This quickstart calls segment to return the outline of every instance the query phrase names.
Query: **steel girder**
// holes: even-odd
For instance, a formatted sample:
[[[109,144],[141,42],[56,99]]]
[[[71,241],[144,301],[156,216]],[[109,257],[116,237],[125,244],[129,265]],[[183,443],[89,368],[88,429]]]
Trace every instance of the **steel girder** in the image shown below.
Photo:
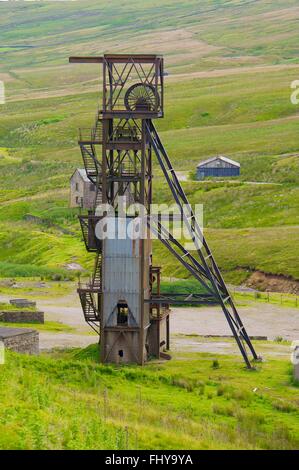
[[[155,216],[149,218],[148,224],[153,232],[168,249],[214,298],[216,303],[220,305],[235,339],[248,369],[252,367],[249,356],[250,352],[254,360],[259,360],[254,348],[244,326],[218,267],[195,216],[194,212],[172,166],[166,151],[151,120],[146,120],[146,127],[147,137],[156,155],[161,168],[174,198],[179,208],[182,219],[187,229],[194,244],[195,250],[190,253],[178,240],[174,238]]]

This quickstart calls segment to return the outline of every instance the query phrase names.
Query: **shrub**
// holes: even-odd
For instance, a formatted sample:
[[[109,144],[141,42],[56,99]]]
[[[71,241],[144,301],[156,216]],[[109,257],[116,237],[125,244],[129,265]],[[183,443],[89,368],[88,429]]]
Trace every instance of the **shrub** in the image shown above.
[[[186,379],[174,377],[172,380],[172,385],[185,389],[190,392],[193,391],[193,384],[186,380]]]
[[[211,367],[214,369],[219,369],[220,367],[219,361],[217,360],[213,360],[212,363]]]
[[[227,395],[228,391],[228,387],[224,385],[220,384],[217,388],[217,396],[220,396]]]
[[[297,412],[297,408],[290,403],[283,400],[277,400],[271,404],[274,406],[272,407],[279,411],[286,412],[286,413],[295,412],[293,411]]]
[[[232,405],[233,404],[227,404],[223,405],[219,404],[213,404],[212,409],[213,413],[225,416],[233,416],[234,414],[234,409]]]

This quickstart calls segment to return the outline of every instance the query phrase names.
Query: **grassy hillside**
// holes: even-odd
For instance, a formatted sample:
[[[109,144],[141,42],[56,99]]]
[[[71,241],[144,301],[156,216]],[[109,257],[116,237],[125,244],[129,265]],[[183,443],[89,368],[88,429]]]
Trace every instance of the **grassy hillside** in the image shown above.
[[[65,56],[65,51],[79,51],[83,49],[94,52],[101,52],[112,48],[114,53],[136,47],[136,34],[138,34],[138,46],[143,53],[155,47],[161,52],[172,53],[175,49],[179,60],[175,56],[171,62],[174,68],[195,70],[203,57],[212,69],[219,60],[225,64],[230,62],[255,63],[267,56],[267,63],[292,62],[298,60],[298,45],[296,27],[296,21],[298,17],[298,6],[296,0],[276,0],[270,3],[266,0],[262,0],[257,3],[244,0],[204,0],[199,3],[195,0],[164,0],[160,2],[153,0],[142,2],[135,0],[121,4],[117,0],[113,0],[108,4],[102,1],[88,0],[84,3],[84,9],[78,8],[77,2],[65,2],[57,6],[49,2],[19,5],[12,2],[7,5],[1,4],[2,51],[6,58],[6,67],[16,64],[20,66],[32,66],[61,64]],[[167,38],[174,39],[175,44],[166,43]],[[172,30],[177,30],[178,34],[172,34]]]
[[[299,279],[299,269],[296,246],[299,208],[298,182],[299,166],[298,119],[299,107],[290,103],[290,83],[299,77],[298,47],[299,37],[297,26],[299,11],[296,1],[255,2],[214,0],[196,1],[130,1],[130,5],[86,0],[83,11],[76,2],[0,2],[0,22],[2,39],[0,69],[0,79],[5,81],[7,104],[0,107],[0,241],[0,274],[4,276],[60,272],[68,263],[76,262],[88,268],[91,262],[81,243],[75,211],[68,210],[68,192],[69,178],[74,168],[82,165],[77,143],[77,127],[91,127],[98,101],[101,79],[98,66],[67,65],[68,55],[100,54],[106,52],[136,52],[136,42],[142,52],[164,53],[167,72],[165,118],[156,123],[176,169],[192,176],[199,161],[218,153],[225,154],[241,162],[241,176],[236,181],[225,183],[187,181],[183,183],[192,203],[204,203],[204,218],[207,236],[221,267],[229,280],[241,281],[246,278],[248,270],[258,269]],[[164,260],[165,274],[186,277],[185,273],[158,244],[155,259]],[[155,202],[167,202],[171,200],[155,163]],[[28,214],[43,218],[43,224],[28,223]],[[73,235],[62,233],[65,228]]]
[[[1,366],[0,385],[0,449],[298,449],[298,388],[291,382],[289,362],[283,360],[271,359],[254,372],[244,369],[238,357],[219,356],[216,362],[211,354],[203,353],[189,353],[165,363],[152,363],[141,369],[136,366],[122,367],[101,365],[96,362],[97,352],[95,345],[86,349],[33,358],[7,352],[6,365]]]

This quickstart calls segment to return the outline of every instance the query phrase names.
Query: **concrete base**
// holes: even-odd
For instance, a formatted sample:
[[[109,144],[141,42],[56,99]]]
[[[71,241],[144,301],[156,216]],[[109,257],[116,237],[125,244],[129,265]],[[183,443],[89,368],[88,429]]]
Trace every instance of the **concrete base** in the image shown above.
[[[44,324],[44,312],[38,311],[32,312],[34,311],[18,310],[14,311],[10,310],[6,311],[0,311],[0,322],[23,323],[37,323]]]
[[[2,327],[0,330],[0,341],[4,342],[4,347],[13,351],[26,354],[35,355],[39,353],[39,333],[35,330],[19,328]]]
[[[149,350],[149,355],[159,358],[162,352],[169,349],[169,310],[166,310],[159,319],[151,319],[150,327],[148,333],[147,342]]]
[[[105,345],[102,351],[102,361],[106,363],[114,363],[118,364],[127,363],[141,363],[142,359],[139,354],[140,342],[140,328],[120,327],[106,327],[104,331],[105,339],[104,343]],[[144,360],[146,360],[146,350],[143,351]]]

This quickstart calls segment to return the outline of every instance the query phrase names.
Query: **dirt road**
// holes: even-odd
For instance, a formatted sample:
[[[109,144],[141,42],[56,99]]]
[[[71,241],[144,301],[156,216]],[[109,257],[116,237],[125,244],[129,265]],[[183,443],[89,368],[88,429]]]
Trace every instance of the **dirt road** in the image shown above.
[[[250,335],[255,336],[267,336],[269,340],[280,336],[288,340],[299,340],[299,309],[282,307],[266,303],[257,302],[247,307],[241,307],[238,309],[244,324]],[[225,335],[230,334],[230,330],[221,310],[214,307],[206,308],[175,308],[171,317],[171,330],[173,334],[184,333],[182,334],[217,335]]]
[[[231,335],[230,331],[223,314],[219,308],[211,307],[203,307],[199,308],[173,308],[171,316],[171,349],[179,351],[200,351],[224,353],[237,352],[235,344],[224,340],[212,340],[200,338],[205,335]],[[66,333],[40,332],[40,344],[41,350],[48,350],[53,348],[84,347],[89,344],[97,342],[98,338],[84,321],[78,296],[74,293],[66,297],[47,300],[38,300],[38,307],[45,312],[46,321],[57,321],[75,328],[73,333]],[[290,341],[299,339],[299,309],[283,307],[260,302],[253,302],[250,306],[240,307],[239,312],[249,334],[253,336],[266,336],[270,339],[281,337]],[[12,297],[0,296],[0,301],[7,301]],[[278,354],[281,349],[277,346]]]

